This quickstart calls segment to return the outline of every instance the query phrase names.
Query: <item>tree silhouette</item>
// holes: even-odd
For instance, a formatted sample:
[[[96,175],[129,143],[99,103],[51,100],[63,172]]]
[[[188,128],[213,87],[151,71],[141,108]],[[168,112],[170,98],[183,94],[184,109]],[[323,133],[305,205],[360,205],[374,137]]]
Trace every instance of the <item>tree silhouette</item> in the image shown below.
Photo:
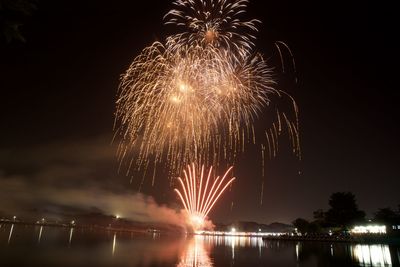
[[[390,208],[380,208],[375,214],[374,221],[386,224],[395,224],[400,223],[400,214],[397,213]]]
[[[347,227],[354,223],[363,222],[365,219],[365,212],[358,209],[356,202],[355,195],[350,192],[337,192],[332,194],[329,201],[330,209],[326,213],[326,219],[327,223],[333,226]]]
[[[310,223],[306,220],[302,218],[297,218],[297,219],[292,222],[292,223],[297,229],[297,231],[303,234],[307,233],[309,229],[309,225]]]
[[[313,218],[316,220],[314,221],[320,222],[324,222],[325,220],[325,212],[321,209],[319,209],[313,212]]]
[[[25,39],[21,33],[20,27],[24,24],[26,18],[30,16],[36,8],[36,0],[0,0],[0,41],[4,40],[8,43],[15,40],[18,41],[25,42]]]

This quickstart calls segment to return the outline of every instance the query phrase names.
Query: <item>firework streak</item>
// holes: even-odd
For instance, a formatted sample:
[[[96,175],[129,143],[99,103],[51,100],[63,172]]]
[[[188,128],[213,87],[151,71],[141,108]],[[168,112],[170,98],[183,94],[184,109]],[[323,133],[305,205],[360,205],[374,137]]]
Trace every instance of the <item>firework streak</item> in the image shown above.
[[[219,175],[216,179],[211,179],[212,167],[208,170],[208,175],[205,176],[205,170],[203,165],[199,174],[196,175],[196,171],[195,164],[192,164],[192,166],[188,165],[187,170],[184,170],[184,179],[178,178],[181,186],[182,192],[178,189],[174,189],[178,195],[183,205],[189,216],[192,225],[195,229],[199,229],[203,224],[207,216],[223,193],[227,188],[236,178],[227,179],[227,176],[233,167],[230,167],[220,179]]]

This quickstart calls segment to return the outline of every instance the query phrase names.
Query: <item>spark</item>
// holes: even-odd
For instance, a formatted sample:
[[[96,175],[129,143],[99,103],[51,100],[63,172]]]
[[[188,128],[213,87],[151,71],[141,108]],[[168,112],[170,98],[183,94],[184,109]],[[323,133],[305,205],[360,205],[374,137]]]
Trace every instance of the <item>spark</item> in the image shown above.
[[[261,54],[254,50],[255,32],[260,21],[242,19],[248,4],[248,0],[175,0],[173,4],[174,8],[165,15],[166,24],[175,26],[181,32],[168,36],[164,42],[156,42],[144,49],[122,76],[116,103],[115,124],[115,138],[119,139],[118,157],[121,168],[126,158],[128,169],[125,175],[130,175],[131,169],[144,172],[141,187],[148,168],[154,167],[152,184],[154,185],[156,165],[163,162],[169,170],[169,177],[175,176],[184,166],[193,162],[218,166],[222,160],[230,164],[234,164],[238,154],[244,151],[247,143],[257,144],[254,124],[265,109],[272,110],[267,114],[273,126],[266,126],[261,135],[261,141],[269,151],[266,155],[277,156],[279,136],[285,129],[290,138],[294,154],[300,157],[298,126],[298,110],[294,99],[285,92],[277,89],[272,70]],[[289,98],[292,111],[282,114],[278,106],[278,101]],[[281,126],[286,123],[286,128]]]
[[[236,178],[226,179],[233,167],[229,168],[222,177],[219,176],[212,181],[211,177],[213,168],[211,167],[206,175],[204,165],[201,168],[200,173],[196,173],[196,168],[194,162],[192,166],[188,165],[187,170],[184,170],[184,179],[179,177],[178,180],[181,186],[181,190],[175,188],[175,191],[179,197],[185,209],[189,216],[190,222],[194,229],[197,230],[204,226],[205,221],[209,213],[223,193]]]

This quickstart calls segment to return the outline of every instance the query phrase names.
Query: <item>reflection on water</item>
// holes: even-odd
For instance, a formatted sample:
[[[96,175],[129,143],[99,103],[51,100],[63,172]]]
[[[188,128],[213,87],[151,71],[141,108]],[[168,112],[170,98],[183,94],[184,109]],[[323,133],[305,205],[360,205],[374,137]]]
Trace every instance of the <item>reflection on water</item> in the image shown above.
[[[257,237],[235,236],[203,236],[199,235],[195,237],[199,238],[197,239],[203,240],[203,242],[218,246],[227,246],[235,248],[236,247],[260,247],[265,246],[265,242],[263,241],[261,237]]]
[[[262,247],[266,246],[262,238],[257,237],[231,236],[203,236],[197,235],[193,237],[188,237],[188,242],[186,247],[182,255],[181,260],[177,267],[213,267],[214,265],[212,260],[210,257],[210,251],[215,247],[230,247],[230,252],[231,260],[235,260],[235,251],[241,249],[245,247],[258,248],[259,258],[262,254]]]
[[[319,257],[321,261],[339,261],[354,264],[350,266],[377,267],[383,267],[400,266],[400,257],[396,258],[396,256],[400,251],[399,247],[392,246],[392,247],[386,244],[356,244],[336,243],[326,244],[328,243],[308,242],[303,243],[298,241],[296,244],[296,258],[298,262],[309,258],[314,255]]]
[[[297,266],[302,267],[335,266],[389,267],[400,266],[400,247],[395,245],[375,244],[351,244],[345,243],[311,242],[268,241],[258,237],[230,236],[170,236],[158,233],[143,234],[125,233],[117,233],[87,228],[62,228],[43,226],[29,226],[14,224],[3,224],[0,228],[0,266],[36,267],[49,266],[74,267],[92,266],[107,267],[115,266],[128,267],[211,267],[230,266],[234,267],[261,266]]]
[[[397,252],[398,261],[400,264],[400,249],[398,249]]]
[[[398,261],[400,264],[400,249],[398,249],[397,252]]]
[[[261,237],[256,237],[234,236],[195,236],[199,243],[201,242],[207,244],[212,247],[217,246],[230,247],[231,251],[231,257],[233,261],[235,258],[235,251],[241,248],[247,247],[258,248],[259,258],[262,254],[262,249],[266,244]]]
[[[69,247],[71,245],[72,239],[74,229],[72,226],[70,229],[69,238],[69,242],[68,240]]]
[[[10,230],[8,240],[8,244],[10,244],[11,239],[14,227],[14,224],[12,224]]]
[[[351,255],[354,260],[362,266],[372,266],[376,267],[385,266],[392,266],[391,254],[388,245],[354,245],[351,251]]]
[[[181,260],[177,267],[213,267],[213,264],[210,258],[208,248],[205,246],[203,238],[200,236],[195,236],[194,238],[190,240],[187,246],[182,255]]]
[[[41,240],[43,228],[43,226],[40,226],[39,235],[38,234],[38,239],[37,243],[39,244]]]
[[[114,233],[112,247],[112,255],[116,254],[115,253],[116,245],[116,233]]]

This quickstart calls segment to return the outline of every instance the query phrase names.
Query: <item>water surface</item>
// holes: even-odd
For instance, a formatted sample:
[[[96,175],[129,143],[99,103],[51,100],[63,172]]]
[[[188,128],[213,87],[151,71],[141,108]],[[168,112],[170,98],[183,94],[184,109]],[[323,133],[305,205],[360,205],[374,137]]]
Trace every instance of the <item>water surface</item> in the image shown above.
[[[239,267],[266,266],[272,267],[299,266],[307,267],[320,266],[367,266],[371,267],[400,266],[400,247],[384,244],[353,244],[321,242],[264,241],[260,238],[234,237],[177,236],[160,234],[142,234],[120,233],[87,229],[32,226],[3,224],[0,228],[0,266],[17,266],[22,267],[43,266],[78,267],[89,266],[93,267],[98,266],[163,267],[216,267],[235,266]]]

